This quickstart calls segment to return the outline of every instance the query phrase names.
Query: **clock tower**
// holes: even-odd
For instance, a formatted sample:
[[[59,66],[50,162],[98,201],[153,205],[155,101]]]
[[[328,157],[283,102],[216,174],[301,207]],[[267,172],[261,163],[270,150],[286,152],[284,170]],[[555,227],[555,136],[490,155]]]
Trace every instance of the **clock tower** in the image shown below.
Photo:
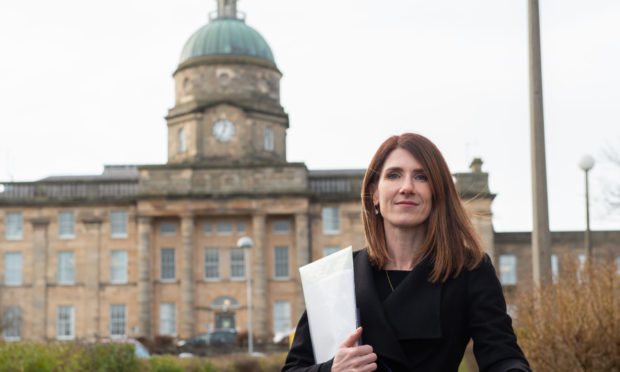
[[[279,83],[282,75],[277,67],[270,47],[259,33],[245,23],[245,15],[237,11],[236,0],[218,0],[218,11],[209,15],[210,21],[191,35],[183,47],[179,64],[173,75],[175,82],[175,104],[166,117],[168,129],[168,163],[248,164],[253,163],[286,163],[286,131],[288,127],[288,116],[280,104]]]

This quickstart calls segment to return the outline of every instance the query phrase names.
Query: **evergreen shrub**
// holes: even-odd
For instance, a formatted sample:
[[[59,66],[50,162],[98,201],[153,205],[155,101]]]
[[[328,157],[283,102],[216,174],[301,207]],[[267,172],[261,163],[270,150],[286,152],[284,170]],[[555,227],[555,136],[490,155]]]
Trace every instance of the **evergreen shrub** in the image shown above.
[[[135,357],[133,345],[128,343],[85,343],[73,342],[14,342],[6,343],[0,342],[0,372],[81,372],[85,371],[100,372],[252,372],[279,372],[287,355],[283,353],[266,355],[261,357],[253,357],[243,354],[233,354],[217,356],[212,358],[182,358],[172,355],[153,355],[148,359],[139,359]]]

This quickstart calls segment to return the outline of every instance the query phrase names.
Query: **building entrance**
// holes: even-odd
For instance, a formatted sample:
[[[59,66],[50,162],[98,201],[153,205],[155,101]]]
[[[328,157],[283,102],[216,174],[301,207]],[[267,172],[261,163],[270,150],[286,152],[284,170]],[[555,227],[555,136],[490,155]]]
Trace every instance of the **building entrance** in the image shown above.
[[[233,312],[219,312],[215,314],[215,328],[218,329],[235,329],[235,313]]]

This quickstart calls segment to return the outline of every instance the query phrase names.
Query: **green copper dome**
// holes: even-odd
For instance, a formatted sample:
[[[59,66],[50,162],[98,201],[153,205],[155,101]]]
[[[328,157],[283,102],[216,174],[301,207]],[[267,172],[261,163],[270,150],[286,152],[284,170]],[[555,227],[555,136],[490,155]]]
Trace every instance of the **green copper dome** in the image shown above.
[[[246,24],[243,19],[231,18],[216,18],[196,31],[188,40],[185,44],[181,53],[180,64],[193,58],[207,56],[245,56],[254,57],[267,60],[275,65],[275,61],[271,50],[269,46],[262,36],[255,30]]]

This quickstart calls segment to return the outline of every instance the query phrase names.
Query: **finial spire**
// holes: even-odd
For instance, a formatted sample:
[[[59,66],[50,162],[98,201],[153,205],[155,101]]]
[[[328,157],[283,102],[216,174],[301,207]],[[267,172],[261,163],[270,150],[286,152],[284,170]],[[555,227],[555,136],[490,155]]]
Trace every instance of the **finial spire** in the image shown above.
[[[237,0],[217,0],[218,4],[218,18],[236,18],[237,14]]]

